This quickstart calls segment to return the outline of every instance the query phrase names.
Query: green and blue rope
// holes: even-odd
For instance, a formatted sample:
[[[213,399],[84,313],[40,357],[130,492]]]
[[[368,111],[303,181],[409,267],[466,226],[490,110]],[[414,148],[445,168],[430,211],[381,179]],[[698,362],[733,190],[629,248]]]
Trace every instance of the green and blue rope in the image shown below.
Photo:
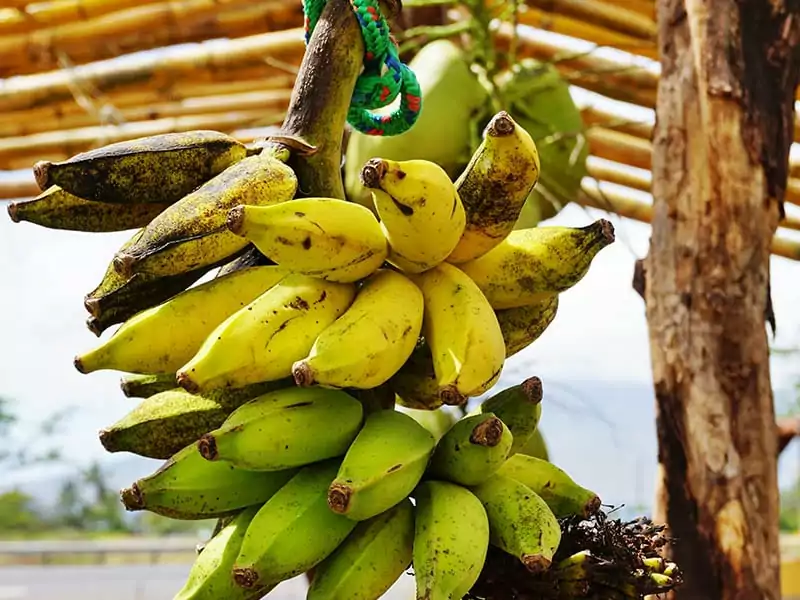
[[[379,8],[377,0],[350,0],[351,6],[359,22],[365,47],[364,68],[356,83],[347,118],[349,124],[355,129],[368,135],[389,136],[397,135],[410,129],[417,120],[421,107],[421,91],[416,77],[412,70],[399,60],[398,47],[390,35],[389,26]],[[305,40],[307,45],[327,0],[302,0],[304,10]],[[389,105],[400,95],[400,106],[390,114],[380,115],[369,112]]]

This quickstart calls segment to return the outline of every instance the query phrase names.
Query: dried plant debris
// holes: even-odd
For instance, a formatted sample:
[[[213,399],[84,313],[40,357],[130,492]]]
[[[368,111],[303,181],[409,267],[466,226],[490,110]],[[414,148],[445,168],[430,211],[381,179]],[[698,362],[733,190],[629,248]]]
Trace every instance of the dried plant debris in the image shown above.
[[[654,523],[648,518],[642,517],[626,522],[609,518],[609,513],[601,511],[589,518],[569,517],[560,520],[562,540],[550,570],[533,575],[514,557],[494,547],[490,547],[482,573],[466,598],[470,600],[540,600],[582,598],[596,600],[641,599],[646,596],[666,593],[682,583],[681,574],[677,566],[661,557],[661,550],[669,541],[664,532],[665,527]]]

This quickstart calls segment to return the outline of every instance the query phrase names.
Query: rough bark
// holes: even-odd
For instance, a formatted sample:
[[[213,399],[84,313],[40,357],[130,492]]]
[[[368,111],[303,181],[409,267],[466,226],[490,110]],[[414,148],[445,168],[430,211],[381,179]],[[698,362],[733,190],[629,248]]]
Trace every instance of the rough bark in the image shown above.
[[[787,174],[788,151],[792,138],[793,100],[798,78],[799,1],[771,0],[661,0],[657,3],[662,73],[658,89],[657,124],[654,133],[653,182],[654,207],[650,253],[644,266],[647,274],[645,293],[656,395],[660,483],[657,495],[657,517],[665,518],[676,541],[671,553],[685,572],[685,585],[674,594],[679,599],[779,599],[778,495],[776,469],[777,444],[765,322],[769,276],[769,246],[780,215]]]

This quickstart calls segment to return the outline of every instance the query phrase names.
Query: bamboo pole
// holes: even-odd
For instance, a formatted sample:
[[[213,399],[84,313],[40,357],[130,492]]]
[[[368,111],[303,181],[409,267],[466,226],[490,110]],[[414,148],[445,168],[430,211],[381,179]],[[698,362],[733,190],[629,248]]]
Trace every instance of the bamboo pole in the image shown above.
[[[205,70],[225,70],[237,67],[260,65],[271,59],[290,60],[303,52],[302,28],[278,31],[221,42],[207,41],[202,43],[166,49],[161,56],[145,55],[128,55],[126,61],[112,60],[98,62],[58,71],[0,80],[0,111],[18,110],[46,104],[72,97],[74,88],[93,88],[104,91],[116,88],[132,87],[148,83],[155,88],[165,82],[182,78],[187,74]]]
[[[56,1],[28,3],[24,1],[19,9],[8,8],[0,10],[0,35],[28,32],[45,26],[89,19],[106,13],[155,2],[162,2],[163,0],[60,0]]]
[[[651,166],[652,156],[652,143],[648,140],[617,131],[596,126],[586,129],[586,136],[591,153],[604,158],[636,167],[649,170]]]
[[[36,183],[31,170],[24,175],[20,174],[19,176],[11,177],[5,177],[0,180],[0,199],[4,200],[31,197],[38,195],[41,191]]]
[[[57,68],[60,56],[67,56],[73,64],[93,59],[100,53],[109,56],[140,49],[144,49],[228,35],[231,24],[241,27],[244,21],[251,31],[281,29],[302,24],[302,9],[299,3],[288,4],[280,0],[267,0],[253,6],[250,0],[227,0],[222,5],[214,0],[183,0],[144,5],[100,16],[94,19],[54,26],[24,34],[8,35],[0,38],[0,76],[8,76],[38,70]],[[238,10],[244,13],[238,18],[232,18]]]
[[[645,16],[637,12],[613,3],[596,0],[527,0],[527,4],[545,11],[564,15],[636,38],[653,42],[657,39],[657,28],[654,18]]]
[[[576,203],[583,206],[603,210],[644,223],[650,223],[652,218],[652,204],[635,198],[632,190],[627,190],[623,188],[610,188],[606,186],[601,190],[597,181],[589,178],[584,178],[581,187],[583,193],[578,195]],[[800,241],[776,235],[773,239],[771,250],[773,254],[793,260],[800,261]]]

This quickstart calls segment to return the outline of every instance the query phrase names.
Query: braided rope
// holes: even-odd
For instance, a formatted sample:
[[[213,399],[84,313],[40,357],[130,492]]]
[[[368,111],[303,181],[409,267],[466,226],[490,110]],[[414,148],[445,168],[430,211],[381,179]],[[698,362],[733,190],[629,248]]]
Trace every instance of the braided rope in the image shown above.
[[[370,135],[391,136],[400,134],[411,128],[418,118],[421,107],[421,91],[416,77],[412,70],[399,59],[397,45],[391,37],[389,27],[379,8],[377,0],[349,0],[360,26],[365,47],[363,71],[357,79],[347,119],[351,126],[363,133]],[[328,0],[303,0],[305,39],[307,45]],[[390,114],[378,115],[369,111],[389,106],[400,95],[400,106]]]

